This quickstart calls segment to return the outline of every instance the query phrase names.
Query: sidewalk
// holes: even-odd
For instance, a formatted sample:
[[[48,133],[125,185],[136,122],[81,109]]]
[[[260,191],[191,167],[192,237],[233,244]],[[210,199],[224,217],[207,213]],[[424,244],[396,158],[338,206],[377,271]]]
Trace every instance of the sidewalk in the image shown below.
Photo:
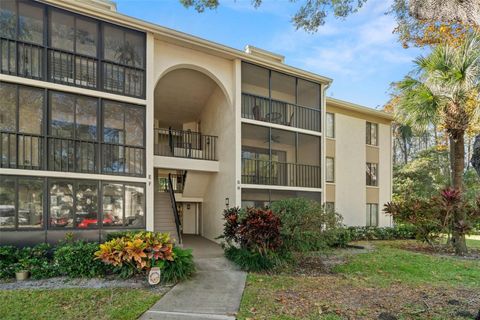
[[[246,273],[241,271],[223,256],[223,250],[215,243],[200,237],[193,237],[184,240],[184,246],[193,248],[197,271],[194,277],[188,281],[178,284],[145,313],[140,319],[145,320],[149,319],[176,320],[234,320],[239,307],[245,285]]]

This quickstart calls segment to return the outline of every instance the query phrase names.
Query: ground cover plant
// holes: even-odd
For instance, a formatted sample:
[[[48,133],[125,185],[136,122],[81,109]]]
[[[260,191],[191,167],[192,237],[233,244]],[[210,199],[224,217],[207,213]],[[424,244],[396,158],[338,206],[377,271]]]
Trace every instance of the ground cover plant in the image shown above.
[[[367,250],[356,254],[347,253],[344,260],[327,271],[323,271],[313,275],[298,274],[298,270],[291,270],[273,275],[253,273],[249,274],[239,314],[239,319],[275,319],[279,320],[298,319],[475,319],[480,305],[480,261],[420,253],[401,249],[398,245],[416,241],[382,241],[355,243],[367,247],[372,246],[372,250]],[[349,249],[336,249],[332,254],[332,261],[336,257]]]
[[[139,289],[116,288],[112,289],[83,289],[30,290],[0,290],[0,319],[7,320],[23,319],[28,320],[39,320],[46,319],[50,320],[59,319],[121,319],[125,320],[136,319],[156,302],[162,295],[149,290]]]

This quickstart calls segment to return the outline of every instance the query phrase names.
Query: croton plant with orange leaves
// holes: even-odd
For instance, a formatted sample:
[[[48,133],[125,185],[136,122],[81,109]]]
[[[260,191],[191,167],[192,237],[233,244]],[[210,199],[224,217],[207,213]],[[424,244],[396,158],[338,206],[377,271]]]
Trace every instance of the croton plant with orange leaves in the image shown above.
[[[115,267],[122,267],[124,264],[133,266],[139,271],[148,270],[159,260],[174,261],[173,244],[168,233],[145,232],[132,233],[112,240],[100,245],[100,250],[95,253],[96,259],[101,259],[104,263],[113,265]]]

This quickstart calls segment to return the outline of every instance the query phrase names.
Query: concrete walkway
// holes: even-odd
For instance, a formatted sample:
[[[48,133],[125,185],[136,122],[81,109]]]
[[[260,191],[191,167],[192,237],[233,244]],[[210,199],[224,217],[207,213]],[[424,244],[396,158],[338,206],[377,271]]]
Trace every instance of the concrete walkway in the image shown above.
[[[246,280],[246,273],[240,270],[224,257],[222,248],[215,243],[199,236],[184,236],[184,248],[193,248],[193,253],[197,269],[195,276],[188,281],[180,283],[173,288],[151,308],[141,316],[142,320],[151,319],[174,320],[234,320],[239,307]]]

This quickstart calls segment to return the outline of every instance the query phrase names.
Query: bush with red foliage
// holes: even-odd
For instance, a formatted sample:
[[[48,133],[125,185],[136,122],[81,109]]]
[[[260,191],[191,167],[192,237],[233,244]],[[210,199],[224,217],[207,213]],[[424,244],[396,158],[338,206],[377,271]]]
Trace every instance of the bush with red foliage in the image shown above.
[[[225,221],[223,238],[228,242],[235,242],[239,244],[241,248],[259,252],[261,254],[265,254],[269,251],[276,251],[282,244],[280,231],[281,223],[280,218],[271,211],[267,209],[249,208],[246,211],[239,208],[232,208],[224,210],[224,217]]]

